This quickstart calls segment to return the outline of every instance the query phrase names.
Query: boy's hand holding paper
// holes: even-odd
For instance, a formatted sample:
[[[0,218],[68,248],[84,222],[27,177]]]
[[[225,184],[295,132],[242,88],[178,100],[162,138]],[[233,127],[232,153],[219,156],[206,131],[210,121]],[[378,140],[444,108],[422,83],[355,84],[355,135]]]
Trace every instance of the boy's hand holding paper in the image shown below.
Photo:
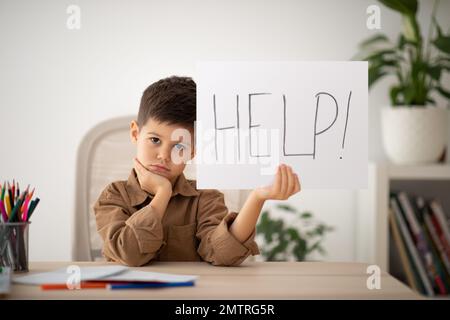
[[[253,191],[256,197],[262,200],[286,200],[292,195],[300,191],[301,189],[300,183],[297,174],[293,171],[291,167],[284,164],[278,165],[277,171],[274,182],[270,186],[262,187],[257,188]]]
[[[292,167],[282,164],[278,166],[274,182],[268,186],[256,188],[252,191],[243,206],[238,215],[230,227],[230,231],[236,239],[242,242],[246,241],[254,231],[256,223],[265,201],[268,200],[285,200],[301,190],[300,183],[297,174],[293,172]]]

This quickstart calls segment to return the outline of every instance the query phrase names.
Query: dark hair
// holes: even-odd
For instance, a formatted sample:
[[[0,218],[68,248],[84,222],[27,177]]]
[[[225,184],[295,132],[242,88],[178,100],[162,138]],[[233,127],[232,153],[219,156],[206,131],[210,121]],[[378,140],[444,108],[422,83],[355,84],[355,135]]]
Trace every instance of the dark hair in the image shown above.
[[[170,124],[178,124],[193,127],[196,119],[196,83],[189,77],[172,76],[160,80],[150,85],[143,93],[140,105],[137,121],[139,128],[146,124],[150,117],[160,122],[164,122]]]

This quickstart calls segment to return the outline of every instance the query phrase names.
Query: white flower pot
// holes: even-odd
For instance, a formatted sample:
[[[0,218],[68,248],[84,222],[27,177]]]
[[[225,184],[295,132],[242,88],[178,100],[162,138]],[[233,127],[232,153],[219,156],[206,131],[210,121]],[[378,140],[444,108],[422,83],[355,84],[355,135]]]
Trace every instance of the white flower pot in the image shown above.
[[[448,135],[448,119],[449,113],[447,109],[439,108],[433,106],[425,107],[421,106],[395,107],[390,106],[382,109],[381,119],[383,143],[385,151],[390,160],[397,164],[420,164],[437,162],[442,155],[447,145]]]

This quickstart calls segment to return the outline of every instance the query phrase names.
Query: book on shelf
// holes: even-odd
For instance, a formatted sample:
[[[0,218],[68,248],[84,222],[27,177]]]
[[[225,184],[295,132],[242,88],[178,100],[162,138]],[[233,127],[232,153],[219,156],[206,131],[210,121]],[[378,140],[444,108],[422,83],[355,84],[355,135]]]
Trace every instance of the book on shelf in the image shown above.
[[[443,244],[438,235],[437,229],[441,229],[439,223],[433,223],[433,217],[432,210],[426,202],[422,197],[417,197],[416,200],[420,211],[422,215],[421,217],[423,221],[423,226],[426,236],[431,247],[431,250],[436,261],[439,272],[444,281],[444,284],[447,284],[447,294],[450,294],[450,256],[448,256]],[[438,221],[434,219],[436,222]]]
[[[409,254],[410,258],[409,263],[415,271],[416,277],[416,283],[420,283],[420,288],[419,292],[430,296],[434,296],[434,291],[431,283],[427,276],[422,260],[420,259],[418,251],[415,245],[405,220],[401,211],[400,206],[397,199],[395,195],[393,195],[390,200],[390,204],[393,211],[402,236],[402,240],[403,240]]]
[[[436,229],[437,234],[440,241],[443,246],[447,256],[450,260],[450,230],[448,222],[442,207],[438,201],[432,200],[429,204],[430,209],[433,213],[432,218],[433,223]]]
[[[394,241],[396,245],[400,258],[403,270],[405,271],[406,277],[407,282],[410,287],[417,292],[424,292],[420,282],[417,282],[417,270],[412,268],[414,267],[410,263],[411,258],[408,252],[404,242],[402,239],[401,233],[398,225],[396,221],[395,215],[393,209],[389,209],[389,222]]]
[[[450,250],[448,250],[450,242],[449,232],[449,228],[445,214],[440,203],[436,200],[426,201],[423,197],[410,195],[405,192],[392,192],[390,195],[390,207],[391,211],[390,222],[393,238],[400,256],[402,266],[405,272],[408,284],[417,291],[428,296],[441,295],[450,295]]]

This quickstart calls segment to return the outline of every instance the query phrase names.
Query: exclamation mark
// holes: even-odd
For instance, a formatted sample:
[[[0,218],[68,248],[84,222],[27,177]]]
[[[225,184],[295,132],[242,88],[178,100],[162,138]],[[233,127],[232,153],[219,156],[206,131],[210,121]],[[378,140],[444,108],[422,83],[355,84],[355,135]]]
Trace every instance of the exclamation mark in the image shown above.
[[[342,144],[341,148],[344,149],[345,145],[345,140],[347,127],[349,114],[350,103],[351,99],[352,91],[350,91],[348,99],[347,107],[346,116],[345,126],[343,135]],[[340,156],[340,159],[342,159],[342,156]]]

